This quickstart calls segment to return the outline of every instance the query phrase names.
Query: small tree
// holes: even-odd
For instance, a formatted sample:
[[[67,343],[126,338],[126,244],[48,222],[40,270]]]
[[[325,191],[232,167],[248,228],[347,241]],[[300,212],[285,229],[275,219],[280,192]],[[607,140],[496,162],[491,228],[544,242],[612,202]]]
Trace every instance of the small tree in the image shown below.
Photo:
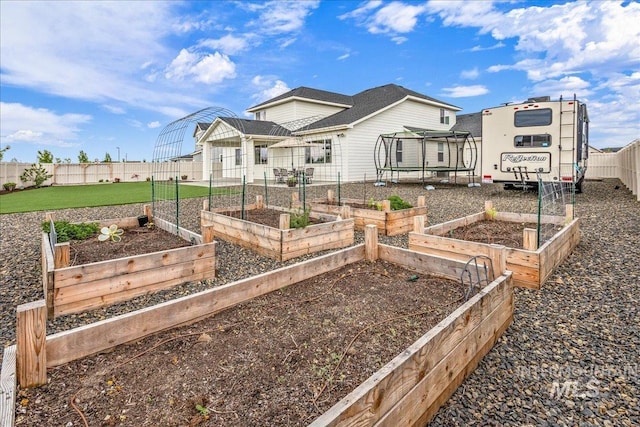
[[[85,151],[81,150],[80,151],[78,157],[78,162],[81,163],[90,163],[89,157],[88,156]]]
[[[54,159],[53,155],[50,151],[46,150],[45,150],[40,151],[39,149],[38,153],[37,162],[40,163],[53,163],[53,159]]]
[[[1,148],[0,151],[0,161],[2,161],[4,153],[11,148],[8,144],[5,148]]]
[[[104,157],[103,162],[106,163],[111,163],[112,161],[112,159],[109,153],[107,152]]]
[[[28,182],[34,182],[37,189],[42,185],[42,183],[53,176],[52,174],[48,174],[41,164],[32,164],[29,169],[25,169],[23,173],[20,177],[21,181],[25,183]]]

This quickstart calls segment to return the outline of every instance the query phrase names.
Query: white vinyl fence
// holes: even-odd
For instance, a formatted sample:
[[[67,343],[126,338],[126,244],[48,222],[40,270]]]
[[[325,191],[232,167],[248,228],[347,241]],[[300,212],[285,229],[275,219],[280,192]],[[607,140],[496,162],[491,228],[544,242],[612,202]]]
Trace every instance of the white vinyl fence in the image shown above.
[[[41,165],[52,177],[43,183],[43,185],[71,185],[92,184],[100,182],[129,182],[144,181],[152,178],[153,163],[141,162],[120,162],[117,163],[56,164],[50,163]],[[0,162],[0,186],[8,182],[16,183],[18,188],[33,185],[33,183],[24,183],[19,179],[25,169],[29,169],[33,163]],[[193,181],[202,181],[202,162],[182,161],[184,162],[176,162],[176,167],[171,169],[179,171],[175,174],[180,180]],[[154,180],[168,180],[170,172],[164,172],[164,176],[154,176]]]
[[[619,178],[622,182],[637,198],[640,202],[640,139],[636,139],[615,153],[590,153],[589,160],[586,176],[587,179],[608,178]]]

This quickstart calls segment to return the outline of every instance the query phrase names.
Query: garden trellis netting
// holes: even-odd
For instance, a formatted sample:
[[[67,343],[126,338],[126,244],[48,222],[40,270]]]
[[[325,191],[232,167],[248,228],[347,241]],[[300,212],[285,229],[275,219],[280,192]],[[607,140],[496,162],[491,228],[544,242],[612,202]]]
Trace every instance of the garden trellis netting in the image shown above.
[[[219,107],[209,107],[188,115],[167,125],[160,133],[156,141],[153,154],[152,185],[153,217],[168,221],[175,225],[177,233],[180,226],[180,181],[183,177],[179,169],[180,161],[186,155],[194,152],[196,145],[194,141],[185,145],[185,137],[189,139],[196,137],[198,130],[206,129],[214,124],[219,124],[224,120],[226,126],[216,126],[217,137],[223,141],[239,139],[239,135],[243,134],[243,121],[230,111]],[[216,171],[221,169],[222,157],[209,155],[209,157],[203,156],[203,162],[211,163],[209,181],[209,194],[211,199],[213,192],[213,175]]]
[[[544,181],[538,175],[538,210],[537,233],[538,239],[537,246],[540,247],[557,233],[559,225],[540,220],[546,216],[555,216],[564,217],[566,214],[566,205],[571,205],[575,208],[575,186],[573,182],[551,181]],[[575,218],[569,218],[570,221]],[[573,211],[575,216],[575,210]]]

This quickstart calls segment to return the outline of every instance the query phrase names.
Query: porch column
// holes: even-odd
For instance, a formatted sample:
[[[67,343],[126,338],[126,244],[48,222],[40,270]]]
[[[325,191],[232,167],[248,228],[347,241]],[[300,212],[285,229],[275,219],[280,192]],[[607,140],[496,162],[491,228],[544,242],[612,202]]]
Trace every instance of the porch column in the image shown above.
[[[255,158],[253,139],[242,136],[241,141],[242,151],[246,154],[243,157],[242,173],[246,176],[246,183],[254,183],[254,170]]]
[[[211,167],[210,156],[211,148],[211,143],[205,141],[202,145],[202,179],[208,182]]]

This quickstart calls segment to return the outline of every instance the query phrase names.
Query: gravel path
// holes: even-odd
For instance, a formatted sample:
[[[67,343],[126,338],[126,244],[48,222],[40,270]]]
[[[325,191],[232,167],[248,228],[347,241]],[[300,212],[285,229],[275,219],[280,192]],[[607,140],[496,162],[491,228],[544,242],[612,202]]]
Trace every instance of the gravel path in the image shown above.
[[[623,188],[616,190],[619,180],[585,183],[585,193],[577,196],[576,215],[581,218],[582,240],[572,255],[555,272],[541,291],[516,289],[516,309],[514,323],[433,420],[432,425],[630,425],[640,425],[640,376],[638,372],[640,332],[638,309],[640,302],[639,280],[640,276],[640,203]],[[40,257],[40,224],[43,212],[0,215],[0,326],[0,339],[6,346],[15,343],[15,305],[41,298]],[[419,195],[427,195],[429,223],[434,224],[483,210],[483,200],[493,200],[498,211],[535,212],[537,201],[535,194],[503,190],[496,186],[473,188],[436,185],[437,190],[428,192],[418,185],[395,185],[385,188],[359,184],[349,184],[342,187],[342,197],[381,198],[395,193],[414,204]],[[224,242],[217,245],[218,275],[215,279],[193,283],[89,313],[63,317],[48,323],[49,334],[222,284],[299,261],[277,262]],[[56,211],[56,219],[82,221],[140,215],[142,204]],[[198,231],[201,199],[183,200],[181,226]],[[282,188],[269,193],[270,204],[288,206],[289,189]],[[407,236],[381,237],[380,242],[406,247]],[[356,242],[362,242],[362,233],[356,233]]]

